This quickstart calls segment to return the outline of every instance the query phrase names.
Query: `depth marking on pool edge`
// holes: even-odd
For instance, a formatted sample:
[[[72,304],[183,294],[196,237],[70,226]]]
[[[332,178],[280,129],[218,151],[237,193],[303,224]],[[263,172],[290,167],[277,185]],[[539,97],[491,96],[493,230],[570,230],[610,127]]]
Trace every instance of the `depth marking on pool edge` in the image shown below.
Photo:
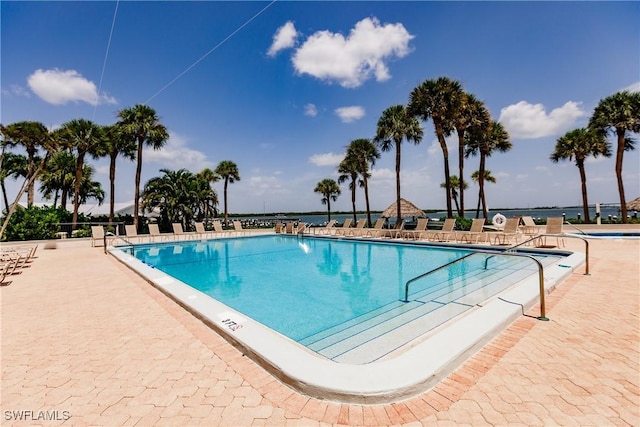
[[[243,328],[245,323],[246,319],[236,313],[228,312],[222,312],[217,315],[220,321],[220,323],[224,325],[228,329],[233,332]]]

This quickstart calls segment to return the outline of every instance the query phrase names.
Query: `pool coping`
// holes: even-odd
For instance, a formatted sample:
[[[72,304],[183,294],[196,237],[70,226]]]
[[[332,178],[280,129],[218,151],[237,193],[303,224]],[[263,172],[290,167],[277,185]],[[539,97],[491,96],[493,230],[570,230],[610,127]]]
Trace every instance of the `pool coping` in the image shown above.
[[[127,254],[118,248],[110,247],[108,252],[221,335],[284,383],[310,397],[347,403],[371,404],[396,402],[421,393],[434,386],[539,301],[539,285],[536,273],[521,281],[466,315],[448,322],[445,328],[440,328],[418,343],[393,357],[362,365],[338,363],[320,356],[292,340],[251,319],[203,293]],[[561,261],[544,269],[546,294],[585,262],[585,253],[573,252]]]

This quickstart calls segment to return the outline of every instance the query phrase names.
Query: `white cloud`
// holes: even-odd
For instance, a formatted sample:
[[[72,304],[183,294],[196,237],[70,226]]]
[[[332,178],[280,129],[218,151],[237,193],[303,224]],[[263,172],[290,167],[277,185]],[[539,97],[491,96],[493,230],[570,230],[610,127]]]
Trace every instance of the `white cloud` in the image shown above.
[[[309,162],[317,166],[330,166],[334,167],[338,166],[345,156],[343,154],[327,153],[321,154],[314,154],[309,158]]]
[[[318,113],[317,108],[315,105],[316,104],[309,103],[305,105],[304,110],[304,114],[307,116],[313,117],[317,116]]]
[[[8,89],[2,89],[2,94],[6,96],[17,96],[30,97],[30,92],[29,92],[24,88],[23,87],[18,85],[13,84],[11,85],[10,85]]]
[[[401,58],[410,53],[409,41],[414,38],[400,23],[380,25],[379,21],[376,17],[364,19],[357,23],[346,38],[341,34],[328,31],[319,31],[311,35],[295,52],[292,59],[296,72],[300,74],[308,74],[319,79],[330,82],[336,81],[342,86],[348,88],[358,87],[373,76],[378,81],[384,81],[391,78],[386,61],[395,58]]]
[[[166,144],[159,150],[155,150],[145,146],[143,153],[143,161],[146,163],[150,162],[159,163],[161,167],[173,170],[184,168],[193,173],[197,173],[206,168],[214,168],[215,166],[212,162],[208,160],[206,155],[199,151],[188,148],[185,139],[173,132],[170,132],[170,137]]]
[[[273,37],[273,42],[268,50],[267,55],[273,57],[280,51],[284,49],[290,48],[294,46],[296,42],[298,33],[297,32],[294,25],[291,21],[289,21],[286,23],[277,30]]]
[[[30,88],[38,97],[51,104],[58,105],[62,105],[71,102],[85,102],[91,105],[106,104],[117,104],[117,100],[104,94],[98,95],[96,85],[82,76],[81,74],[74,70],[68,70],[64,71],[59,69],[47,70],[38,69],[28,77],[27,81]]]
[[[640,92],[640,81],[637,81],[626,87],[621,90],[624,90],[632,92]]]
[[[542,104],[531,104],[525,101],[521,101],[515,104],[502,108],[499,120],[506,128],[512,138],[532,139],[550,136],[559,135],[568,130],[574,125],[577,119],[587,114],[581,107],[580,103],[570,101],[566,103],[561,107],[553,110],[547,115],[545,108]]]
[[[359,106],[348,106],[346,107],[342,107],[335,109],[335,114],[340,118],[342,122],[347,123],[352,122],[361,118],[365,115],[365,111],[363,107]]]

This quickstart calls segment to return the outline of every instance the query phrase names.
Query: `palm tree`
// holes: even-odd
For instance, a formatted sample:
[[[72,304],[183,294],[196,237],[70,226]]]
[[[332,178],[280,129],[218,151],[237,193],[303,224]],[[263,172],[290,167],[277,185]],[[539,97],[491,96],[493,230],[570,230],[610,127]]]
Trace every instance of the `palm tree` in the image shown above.
[[[214,171],[220,178],[224,180],[223,194],[224,200],[224,220],[226,225],[228,219],[228,184],[236,181],[240,181],[240,176],[238,168],[236,164],[232,161],[228,160],[224,160],[219,163]]]
[[[213,192],[216,200],[215,204],[217,205],[217,195],[214,189],[211,188],[210,185],[220,180],[220,176],[216,172],[209,168],[205,168],[197,174],[205,181],[206,181]],[[209,218],[210,212],[205,210],[204,215],[204,219]]]
[[[36,164],[36,156],[41,148],[47,150],[51,143],[51,135],[48,129],[42,123],[33,121],[24,121],[11,124],[4,128],[5,142],[10,146],[20,145],[24,147],[27,153],[28,164],[27,165],[27,190],[28,198],[27,200],[28,206],[32,206],[34,201],[34,196],[35,180],[39,172],[43,169],[44,165],[42,161],[46,162],[45,158],[41,158],[40,168]],[[23,197],[21,192],[18,197]]]
[[[79,193],[77,196],[81,204],[86,203],[88,199],[96,199],[100,206],[103,202],[105,197],[105,193],[100,182],[92,180],[95,170],[92,166],[85,164],[83,168],[81,183],[79,187]],[[74,199],[76,196],[74,193]]]
[[[466,181],[460,181],[457,175],[452,175],[450,178],[451,188],[451,192],[450,196],[454,201],[458,213],[462,212],[464,215],[464,211],[461,211],[460,206],[458,202],[458,195],[459,197],[458,189],[467,189],[468,185]],[[440,184],[440,187],[446,189],[446,182]]]
[[[400,223],[402,217],[400,201],[401,197],[400,172],[401,164],[401,144],[403,139],[411,141],[415,144],[419,144],[422,139],[423,131],[416,119],[408,114],[407,109],[402,105],[395,105],[384,110],[378,121],[377,126],[376,135],[374,141],[378,144],[382,151],[390,151],[395,145],[396,159],[395,163],[396,181],[396,193],[397,223]]]
[[[123,135],[117,126],[110,126],[105,129],[106,139],[106,151],[110,159],[109,174],[110,188],[109,192],[110,196],[109,223],[111,224],[114,218],[115,196],[115,186],[116,164],[117,157],[121,155],[125,158],[131,160],[135,160],[136,156],[136,144],[134,140]]]
[[[351,191],[351,196],[353,216],[354,222],[357,222],[356,213],[356,189],[359,184],[362,188],[364,184],[362,180],[358,180],[359,173],[358,172],[358,164],[356,159],[348,153],[339,165],[338,170],[339,174],[338,185],[350,180],[349,184],[349,188]]]
[[[496,183],[497,179],[492,175],[490,170],[485,169],[483,174],[483,178],[481,181],[480,178],[480,172],[477,170],[472,173],[471,178],[476,183],[480,184],[480,180],[482,183],[488,182],[491,183]],[[479,218],[479,213],[482,202],[483,212],[487,211],[486,205],[486,201],[484,197],[484,191],[481,197],[478,198],[478,202],[476,212],[476,218]],[[488,217],[485,212],[485,218]]]
[[[466,151],[466,156],[480,154],[480,162],[478,179],[479,189],[479,202],[482,201],[483,207],[483,217],[487,218],[488,215],[484,190],[484,183],[486,158],[490,156],[496,150],[501,152],[505,152],[512,148],[508,133],[504,128],[501,123],[493,121],[485,125],[473,126],[467,134]],[[475,216],[478,217],[478,211]]]
[[[353,157],[357,163],[358,172],[362,178],[365,196],[368,226],[372,226],[371,213],[369,201],[368,184],[368,178],[371,176],[369,172],[370,168],[374,165],[376,159],[380,158],[380,153],[375,145],[371,140],[364,138],[361,138],[351,141],[347,149],[348,156],[353,156]]]
[[[586,176],[584,164],[585,160],[588,156],[598,157],[599,154],[607,157],[611,157],[610,145],[603,133],[583,128],[579,128],[568,132],[563,136],[557,140],[554,152],[550,155],[550,160],[555,163],[566,159],[571,160],[575,157],[575,163],[579,170],[581,182],[584,218],[586,222],[590,222],[587,194]]]
[[[322,204],[326,204],[328,213],[328,221],[331,221],[331,200],[336,201],[341,192],[339,185],[332,179],[323,179],[322,181],[318,182],[314,190],[314,192],[321,194],[323,196],[321,200]]]
[[[626,200],[625,196],[622,175],[623,157],[624,151],[628,151],[634,148],[634,141],[627,137],[627,132],[632,132],[636,133],[640,132],[640,92],[621,91],[603,99],[597,105],[589,122],[589,127],[594,130],[604,133],[615,132],[617,139],[616,162],[615,168],[616,172],[621,208],[622,223],[628,223]]]
[[[137,152],[136,156],[137,164],[135,178],[134,207],[134,225],[138,228],[139,203],[143,145],[149,146],[156,150],[161,149],[169,138],[168,132],[165,126],[159,122],[159,118],[155,110],[148,106],[142,104],[138,104],[133,107],[120,110],[117,115],[120,119],[116,124],[124,137],[137,142]]]
[[[68,197],[73,194],[77,157],[69,150],[64,149],[59,151],[52,156],[41,176],[40,180],[41,182],[40,191],[46,199],[50,199],[54,194],[54,208],[57,206],[58,196],[60,196],[60,207],[65,210]]]
[[[479,100],[472,94],[464,92],[460,99],[459,109],[454,119],[454,124],[458,138],[458,143],[459,177],[464,177],[464,168],[465,136],[466,130],[472,126],[477,126],[490,121],[491,119],[483,102]],[[467,187],[466,181],[459,179],[454,183],[454,176],[451,175],[452,197],[456,203],[459,217],[464,217],[465,206],[464,203],[464,191]],[[458,195],[459,193],[459,206],[456,199],[453,195],[455,194],[454,189],[457,185]]]
[[[449,156],[445,138],[451,134],[455,128],[455,119],[460,109],[464,92],[460,83],[447,77],[438,77],[440,78],[425,81],[411,92],[408,107],[408,114],[414,117],[418,117],[424,121],[431,119],[434,125],[436,135],[443,153],[446,190],[447,216],[453,218],[450,194],[450,184]]]
[[[90,121],[82,119],[74,119],[62,125],[62,127],[55,132],[55,135],[60,142],[69,149],[75,150],[76,154],[76,166],[75,170],[72,224],[73,229],[77,229],[78,210],[80,202],[80,187],[83,181],[83,169],[85,156],[88,154],[96,159],[106,154],[106,149],[104,141],[104,129]]]
[[[11,178],[15,180],[19,177],[26,177],[28,172],[28,161],[26,157],[22,155],[6,152],[3,156],[2,164],[0,168],[0,186],[2,190],[5,208],[8,212],[9,205],[5,183],[6,178]]]

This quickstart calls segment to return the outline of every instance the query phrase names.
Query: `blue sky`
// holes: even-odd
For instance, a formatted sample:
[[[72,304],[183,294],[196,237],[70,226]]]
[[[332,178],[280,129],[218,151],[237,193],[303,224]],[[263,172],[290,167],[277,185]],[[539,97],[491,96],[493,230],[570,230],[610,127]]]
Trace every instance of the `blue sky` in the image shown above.
[[[131,2],[33,2],[1,1],[1,121],[4,125],[23,120],[38,120],[52,129],[79,117],[105,125],[115,123],[118,110],[144,102],[156,110],[172,136],[162,151],[145,151],[142,182],[160,174],[159,169],[188,169],[194,173],[228,159],[237,163],[242,179],[229,187],[229,211],[238,213],[325,210],[313,188],[323,178],[337,179],[337,165],[351,139],[373,137],[382,111],[393,104],[407,104],[410,91],[425,80],[447,75],[486,103],[494,119],[502,121],[512,137],[513,150],[491,156],[486,166],[498,180],[486,189],[489,208],[581,205],[579,174],[573,162],[552,163],[549,158],[558,137],[575,128],[585,126],[599,100],[622,89],[640,90],[640,2],[317,2],[295,1],[257,2]],[[445,208],[443,158],[430,121],[423,123],[424,137],[420,145],[402,143],[402,196],[423,208]],[[613,158],[600,158],[586,163],[590,203],[618,201]],[[374,167],[371,182],[371,208],[382,210],[395,200],[394,154],[385,152]],[[115,201],[122,202],[133,200],[135,162],[118,160]],[[627,200],[640,196],[640,150],[625,153],[624,178]],[[108,161],[103,159],[89,161],[97,170],[96,177],[108,191]],[[346,184],[332,210],[350,210],[350,194]],[[451,136],[451,173],[457,173],[456,136]],[[477,188],[472,183],[466,195],[467,208],[475,207]],[[478,157],[466,161],[467,176],[478,167]],[[358,193],[357,208],[364,209],[363,195]],[[214,184],[222,199],[222,183]]]

